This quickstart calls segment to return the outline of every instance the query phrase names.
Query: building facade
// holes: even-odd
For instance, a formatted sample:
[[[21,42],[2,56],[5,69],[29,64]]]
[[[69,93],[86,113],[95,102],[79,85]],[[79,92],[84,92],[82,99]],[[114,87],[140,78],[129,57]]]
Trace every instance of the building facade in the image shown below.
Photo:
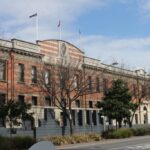
[[[71,108],[73,111],[73,128],[74,132],[84,133],[91,132],[100,132],[106,128],[107,124],[107,118],[98,116],[99,111],[96,107],[95,104],[102,99],[104,95],[104,91],[108,89],[111,85],[112,80],[120,78],[127,82],[130,90],[133,94],[133,101],[136,102],[142,101],[142,103],[134,115],[133,122],[134,125],[142,125],[150,123],[150,76],[146,74],[144,70],[140,69],[141,70],[131,71],[111,65],[102,64],[101,61],[93,58],[86,57],[85,53],[75,46],[65,41],[59,40],[49,40],[39,41],[35,44],[15,39],[10,40],[12,41],[0,40],[0,97],[2,101],[6,102],[10,100],[15,100],[21,103],[26,102],[31,104],[33,109],[29,110],[34,113],[35,123],[37,130],[37,136],[62,134],[62,126],[64,126],[64,122],[62,122],[62,110],[58,106],[58,102],[53,97],[51,92],[47,91],[43,88],[43,84],[50,87],[54,80],[50,76],[54,75],[54,72],[59,73],[55,66],[62,65],[69,65],[77,70],[72,82],[70,77],[69,82],[77,88],[78,78],[84,80],[84,87],[82,84],[82,89],[84,89],[84,94],[82,94],[72,101]],[[24,126],[17,127],[15,134],[23,134],[32,135],[31,123],[27,122]],[[9,128],[7,122],[4,127],[1,122],[1,134],[8,134],[7,128]],[[65,134],[69,134],[68,123],[66,123],[66,130]],[[67,100],[66,105],[67,110],[69,107],[69,103]],[[76,93],[75,90],[71,94],[72,98]],[[58,77],[54,79],[57,81]],[[80,91],[81,89],[81,83],[80,85]],[[59,89],[58,85],[57,89]]]

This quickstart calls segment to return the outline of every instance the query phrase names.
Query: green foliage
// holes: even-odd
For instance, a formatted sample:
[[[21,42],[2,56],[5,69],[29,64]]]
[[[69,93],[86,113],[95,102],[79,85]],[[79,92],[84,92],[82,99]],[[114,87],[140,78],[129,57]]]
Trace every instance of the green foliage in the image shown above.
[[[52,141],[54,145],[59,145],[68,144],[83,143],[95,141],[99,141],[101,138],[100,134],[94,134],[90,133],[92,134],[75,134],[71,136],[55,136],[47,137],[46,140],[48,140]]]
[[[115,130],[103,132],[102,137],[108,139],[114,139],[125,138],[133,136],[133,133],[131,129],[123,129],[125,128],[121,129]]]
[[[11,100],[10,100],[6,103],[0,103],[0,117],[2,120],[6,120],[9,121],[10,128],[12,128],[14,124],[15,125],[20,125],[22,123],[21,120],[31,119],[30,120],[33,118],[31,113],[26,112],[31,108],[31,105],[29,104],[25,104],[27,103],[20,104],[19,102]]]
[[[102,137],[108,139],[114,139],[121,138],[125,138],[133,136],[139,136],[150,135],[150,127],[144,127],[146,128],[142,127],[144,128],[124,128],[116,130],[106,131],[102,133]]]
[[[0,149],[3,150],[12,150],[13,144],[11,140],[9,139],[11,138],[5,137],[0,137]]]
[[[113,80],[112,85],[112,87],[108,89],[109,90],[105,93],[104,98],[102,101],[98,102],[96,106],[99,108],[101,108],[100,113],[100,115],[106,116],[110,119],[115,119],[120,123],[122,122],[123,118],[130,118],[131,116],[131,110],[137,108],[134,103],[131,102],[132,95],[131,94],[129,91],[127,84],[127,83],[120,79],[116,79],[118,80]]]
[[[146,135],[150,135],[150,127],[146,127],[148,128],[133,128],[132,131],[135,136],[141,136]]]
[[[0,149],[3,150],[15,150],[20,149],[18,150],[28,149],[30,147],[36,142],[35,139],[34,139],[30,137],[10,137],[12,138],[8,137],[0,137]]]
[[[35,140],[35,139],[28,136],[24,137],[13,137],[11,140],[13,144],[13,147],[16,149],[26,149],[33,145],[36,141]]]

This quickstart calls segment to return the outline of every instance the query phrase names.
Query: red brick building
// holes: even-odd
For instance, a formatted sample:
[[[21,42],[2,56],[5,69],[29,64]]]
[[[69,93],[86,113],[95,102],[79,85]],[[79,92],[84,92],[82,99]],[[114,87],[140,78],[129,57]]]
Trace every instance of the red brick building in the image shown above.
[[[12,41],[0,40],[0,92],[1,100],[4,100],[6,102],[11,99],[20,101],[20,103],[26,102],[32,104],[32,111],[34,111],[34,115],[36,122],[36,127],[40,127],[44,121],[47,117],[47,109],[52,109],[54,114],[53,119],[61,125],[61,112],[56,106],[53,100],[47,96],[47,94],[41,87],[38,82],[39,80],[39,75],[44,71],[45,73],[43,82],[49,82],[49,71],[54,72],[53,67],[51,66],[56,66],[62,59],[66,62],[70,62],[74,65],[78,65],[78,68],[84,72],[85,80],[90,85],[91,84],[90,90],[93,91],[80,96],[77,100],[72,103],[72,109],[76,112],[74,113],[75,119],[74,127],[77,132],[89,132],[93,131],[97,132],[101,128],[103,131],[103,126],[101,122],[101,119],[98,115],[98,109],[94,106],[98,101],[102,100],[104,90],[111,86],[111,81],[117,78],[121,78],[127,81],[131,92],[141,92],[146,80],[148,88],[149,86],[150,78],[143,70],[133,71],[128,70],[110,65],[102,64],[99,60],[91,58],[85,56],[85,53],[75,46],[65,41],[59,40],[49,40],[39,41],[35,44],[15,39],[10,40]],[[142,98],[143,103],[139,110],[138,109],[136,113],[134,119],[134,124],[150,124],[150,106],[148,98]],[[136,101],[138,97],[133,97],[133,100]],[[51,128],[54,126],[52,124]],[[43,70],[44,67],[46,70]],[[95,83],[94,85],[91,83]],[[44,135],[44,133],[40,135]]]

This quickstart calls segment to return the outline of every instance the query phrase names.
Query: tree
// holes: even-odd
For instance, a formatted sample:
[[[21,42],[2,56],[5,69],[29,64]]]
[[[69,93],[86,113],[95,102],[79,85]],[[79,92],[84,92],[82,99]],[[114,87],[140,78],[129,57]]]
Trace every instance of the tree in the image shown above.
[[[108,117],[110,119],[108,120],[115,119],[117,123],[118,121],[119,127],[119,129],[122,125],[122,123],[123,119],[127,119],[131,117],[132,110],[133,110],[135,106],[136,108],[136,104],[135,104],[131,101],[132,97],[131,93],[130,93],[128,88],[127,83],[120,79],[117,79],[112,81],[112,87],[108,89],[108,91],[104,93],[104,97],[103,100],[97,103],[97,107],[100,108],[100,115],[103,115]]]
[[[137,106],[134,112],[133,111],[133,116],[134,116],[135,113],[138,108],[139,110],[139,119],[141,124],[141,105],[142,105],[144,101],[149,101],[150,95],[150,76],[146,74],[146,72],[142,69],[134,71],[136,72],[136,84],[134,84],[134,89],[133,96],[135,99],[137,103]],[[133,121],[133,117],[132,117],[132,118]]]
[[[91,88],[95,86],[93,85],[96,84],[87,77],[94,75],[94,71],[89,69],[88,71],[81,68],[81,61],[76,61],[68,62],[65,60],[61,60],[61,62],[57,65],[52,65],[51,68],[49,75],[51,77],[49,77],[50,81],[47,80],[48,75],[45,74],[40,77],[41,81],[40,82],[45,93],[46,93],[50,96],[53,101],[54,106],[55,106],[62,111],[63,115],[63,130],[65,130],[65,122],[66,118],[69,122],[70,130],[70,135],[72,135],[73,131],[73,121],[74,117],[72,109],[73,102],[74,102],[79,99],[82,99],[83,95],[94,93],[100,91],[95,91],[95,90]],[[43,70],[47,70],[46,66]],[[42,84],[45,83],[44,85]]]
[[[27,103],[20,104],[19,102],[12,100],[10,100],[6,103],[0,103],[0,117],[3,122],[7,122],[9,123],[10,131],[10,135],[14,127],[15,126],[19,126],[24,121],[28,119],[28,120],[32,120],[33,119],[32,114],[33,113],[28,113],[28,111],[31,107],[31,105],[29,104],[25,104]]]

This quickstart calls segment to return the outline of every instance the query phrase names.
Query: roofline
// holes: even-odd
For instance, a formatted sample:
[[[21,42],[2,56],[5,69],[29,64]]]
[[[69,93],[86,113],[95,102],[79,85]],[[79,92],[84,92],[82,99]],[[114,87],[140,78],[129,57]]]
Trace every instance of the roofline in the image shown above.
[[[64,40],[54,39],[47,39],[45,40],[38,40],[35,42],[39,43],[37,42],[48,41],[61,41],[69,44],[78,49],[81,53],[85,54],[85,52],[84,52],[73,44],[69,42]]]
[[[22,42],[28,43],[34,45],[39,45],[36,43],[34,43],[22,40],[14,38],[12,39],[11,40],[11,41],[16,40]]]
[[[99,61],[102,61],[100,59],[92,58],[94,57],[84,56],[84,58],[87,58]]]

